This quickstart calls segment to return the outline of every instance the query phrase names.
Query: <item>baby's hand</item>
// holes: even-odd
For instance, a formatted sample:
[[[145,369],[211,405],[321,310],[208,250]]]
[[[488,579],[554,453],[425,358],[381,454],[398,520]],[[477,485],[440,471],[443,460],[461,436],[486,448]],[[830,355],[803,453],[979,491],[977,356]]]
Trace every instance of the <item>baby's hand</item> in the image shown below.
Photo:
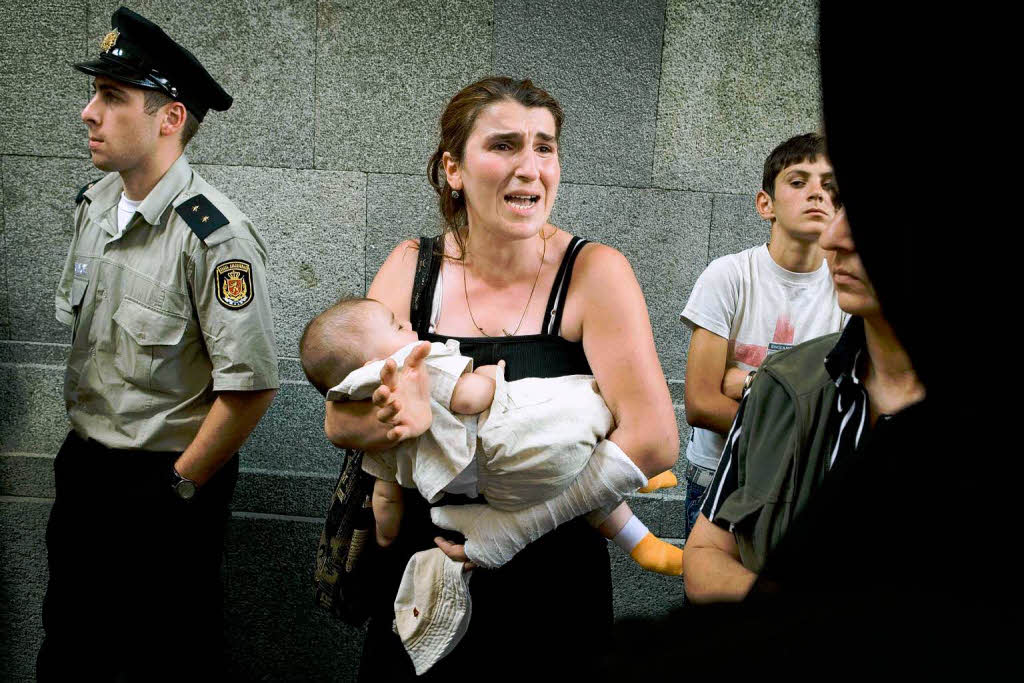
[[[474,370],[474,373],[484,376],[496,381],[497,370],[500,368],[504,369],[505,365],[505,361],[500,359],[496,365],[484,365],[479,367]]]
[[[372,401],[378,408],[377,419],[392,426],[386,435],[389,440],[396,442],[421,435],[430,427],[432,420],[430,405],[430,382],[424,361],[430,350],[430,342],[421,342],[409,355],[400,371],[392,358],[387,360],[381,372],[381,385],[373,394]]]

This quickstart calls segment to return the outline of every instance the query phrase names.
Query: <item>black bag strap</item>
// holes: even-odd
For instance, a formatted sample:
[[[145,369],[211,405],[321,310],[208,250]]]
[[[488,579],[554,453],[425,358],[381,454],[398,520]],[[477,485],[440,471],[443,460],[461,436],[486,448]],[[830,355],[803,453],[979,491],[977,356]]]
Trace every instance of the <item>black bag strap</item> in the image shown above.
[[[435,251],[436,237],[421,236],[419,242],[419,253],[410,302],[410,320],[412,327],[419,335],[421,339],[429,332],[429,328],[434,290],[436,285],[442,259]]]

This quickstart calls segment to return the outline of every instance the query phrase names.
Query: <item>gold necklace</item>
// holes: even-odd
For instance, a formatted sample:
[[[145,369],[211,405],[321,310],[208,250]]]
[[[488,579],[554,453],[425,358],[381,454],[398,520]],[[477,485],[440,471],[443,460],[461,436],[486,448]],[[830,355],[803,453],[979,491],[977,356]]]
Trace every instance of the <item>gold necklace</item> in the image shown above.
[[[502,328],[504,335],[510,337],[515,335],[520,328],[524,320],[536,288],[539,281],[539,277],[543,268],[546,251],[547,240],[541,232],[541,237],[543,242],[542,253],[539,267],[525,307],[518,323],[514,330],[510,332]],[[476,321],[471,308],[468,292],[467,276],[466,275],[467,267],[464,259],[463,264],[463,271],[464,289],[468,311],[472,322],[479,332],[486,337],[495,338],[487,333]]]

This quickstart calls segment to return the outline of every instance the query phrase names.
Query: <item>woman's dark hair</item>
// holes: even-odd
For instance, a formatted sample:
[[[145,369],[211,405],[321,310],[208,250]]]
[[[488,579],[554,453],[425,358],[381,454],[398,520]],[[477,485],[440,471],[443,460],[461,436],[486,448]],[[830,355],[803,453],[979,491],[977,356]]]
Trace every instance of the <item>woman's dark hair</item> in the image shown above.
[[[515,101],[526,107],[544,107],[550,111],[555,121],[555,138],[559,139],[563,118],[563,111],[557,100],[544,90],[537,87],[528,79],[518,80],[502,76],[491,76],[478,81],[462,89],[450,100],[440,119],[440,141],[428,164],[428,180],[439,196],[439,207],[443,221],[442,239],[436,241],[439,249],[443,253],[446,235],[451,232],[459,248],[459,259],[465,255],[465,246],[459,230],[467,225],[467,214],[464,195],[453,199],[442,162],[444,153],[448,152],[457,162],[462,160],[467,140],[478,116],[482,110],[491,104],[505,100]]]

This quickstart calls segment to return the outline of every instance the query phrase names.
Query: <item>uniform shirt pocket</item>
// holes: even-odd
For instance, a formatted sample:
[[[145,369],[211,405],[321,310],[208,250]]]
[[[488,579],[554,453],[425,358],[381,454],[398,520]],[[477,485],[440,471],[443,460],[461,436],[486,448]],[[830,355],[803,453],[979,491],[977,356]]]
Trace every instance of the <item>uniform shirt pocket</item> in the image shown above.
[[[150,388],[154,355],[159,353],[158,347],[175,346],[181,342],[187,326],[188,320],[184,317],[150,308],[126,296],[122,301],[113,316],[114,321],[120,329],[115,352],[114,363],[123,378],[127,381],[143,388]]]
[[[70,301],[69,302],[73,309],[80,307],[89,283],[88,279],[75,277],[72,282]]]
[[[89,281],[83,278],[75,277],[72,281],[69,303],[72,307],[71,330],[71,341],[73,345],[77,334],[78,321],[83,299],[88,288]]]

